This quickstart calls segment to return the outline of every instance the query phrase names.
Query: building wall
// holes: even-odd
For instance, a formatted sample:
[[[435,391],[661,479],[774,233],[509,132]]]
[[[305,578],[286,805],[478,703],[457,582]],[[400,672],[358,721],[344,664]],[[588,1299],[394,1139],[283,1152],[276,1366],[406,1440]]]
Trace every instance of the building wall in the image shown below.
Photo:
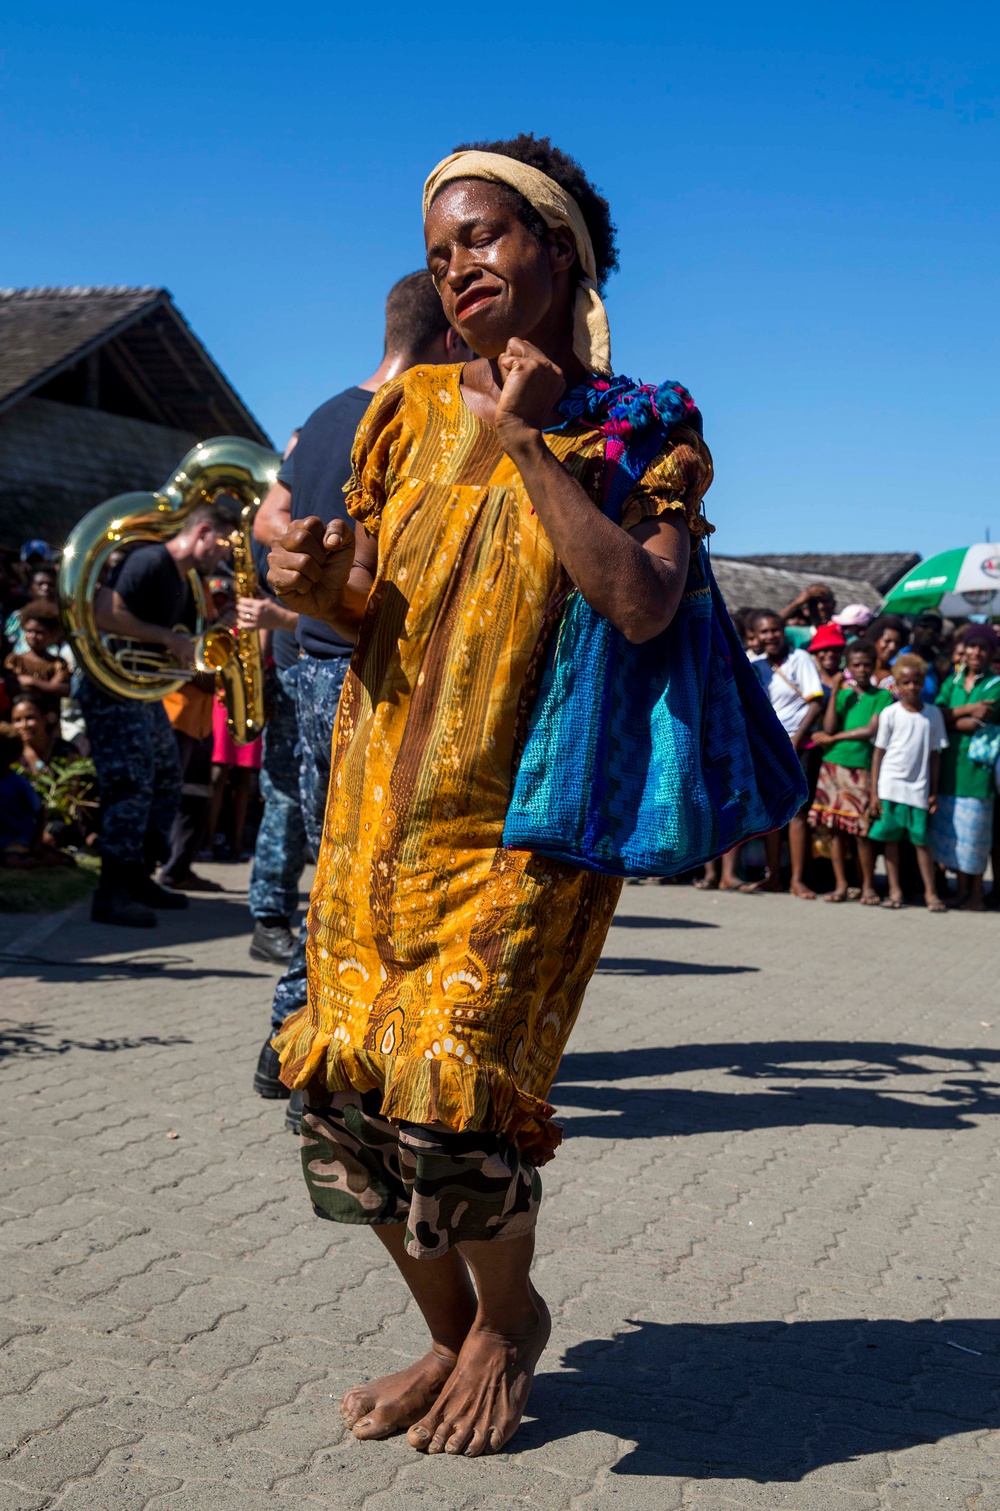
[[[196,436],[145,421],[37,398],[28,398],[0,417],[0,544],[18,545],[29,537],[41,537],[58,546],[83,514],[116,493],[160,488],[186,453],[196,444]]]

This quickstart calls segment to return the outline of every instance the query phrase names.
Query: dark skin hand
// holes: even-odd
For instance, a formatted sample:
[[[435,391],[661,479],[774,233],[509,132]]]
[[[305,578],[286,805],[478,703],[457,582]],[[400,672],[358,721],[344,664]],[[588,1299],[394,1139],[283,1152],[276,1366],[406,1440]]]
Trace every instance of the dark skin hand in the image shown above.
[[[462,395],[471,412],[491,427],[521,476],[529,498],[567,572],[589,603],[635,644],[651,639],[670,624],[685,586],[690,555],[690,535],[682,515],[645,521],[629,533],[608,521],[547,448],[542,430],[560,420],[557,406],[567,388],[587,376],[572,348],[575,248],[568,231],[553,230],[541,241],[520,222],[511,196],[484,182],[464,180],[448,185],[435,199],[425,223],[429,267],[452,325],[480,357],[463,369]],[[268,579],[288,608],[324,619],[346,638],[354,639],[374,577],[376,558],[372,544],[353,540],[349,526],[335,521],[325,532],[317,520],[296,523],[273,544]]]

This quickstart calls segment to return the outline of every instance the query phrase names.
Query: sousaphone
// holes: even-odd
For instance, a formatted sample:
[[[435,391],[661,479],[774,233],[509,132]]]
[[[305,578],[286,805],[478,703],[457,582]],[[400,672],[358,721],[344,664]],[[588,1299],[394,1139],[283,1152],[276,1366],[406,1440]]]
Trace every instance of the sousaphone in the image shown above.
[[[237,596],[254,597],[258,584],[251,551],[253,518],[262,499],[275,480],[282,461],[278,453],[241,437],[221,437],[203,442],[190,451],[161,491],[119,494],[94,509],[75,526],[63,550],[59,576],[59,599],[74,653],[87,675],[113,697],[154,703],[180,688],[200,671],[215,675],[226,707],[228,728],[236,744],[247,744],[259,735],[264,725],[263,663],[259,631],[211,624],[201,577],[192,570],[188,575],[196,607],[193,668],[181,667],[168,651],[107,635],[96,626],[95,601],[109,557],[115,550],[135,542],[165,543],[182,529],[189,516],[200,505],[228,496],[234,501],[231,540]]]

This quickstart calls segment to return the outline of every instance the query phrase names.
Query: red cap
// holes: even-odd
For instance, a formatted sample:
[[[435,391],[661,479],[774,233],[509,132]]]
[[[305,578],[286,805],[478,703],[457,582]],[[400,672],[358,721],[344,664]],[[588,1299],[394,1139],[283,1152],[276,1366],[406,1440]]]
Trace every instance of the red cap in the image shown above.
[[[847,644],[843,629],[838,624],[830,623],[817,628],[808,646],[808,650],[812,653],[822,650],[835,648],[844,649]]]

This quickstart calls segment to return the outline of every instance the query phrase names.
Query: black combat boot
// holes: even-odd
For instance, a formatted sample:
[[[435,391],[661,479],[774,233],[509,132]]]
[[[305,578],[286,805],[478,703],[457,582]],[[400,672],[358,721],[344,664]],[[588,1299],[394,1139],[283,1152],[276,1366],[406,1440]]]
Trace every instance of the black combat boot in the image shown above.
[[[149,928],[157,926],[156,916],[152,909],[136,897],[133,882],[133,867],[112,857],[103,856],[100,882],[92,900],[91,919],[95,922],[135,928]]]
[[[279,918],[270,918],[256,920],[249,952],[251,958],[270,963],[285,965],[290,960],[295,948],[295,936],[287,920]]]
[[[293,1090],[290,1095],[285,1117],[285,1127],[295,1135],[299,1135],[304,1108],[304,1098],[302,1090]]]
[[[253,1086],[256,1093],[266,1099],[285,1099],[289,1097],[289,1091],[279,1079],[280,1064],[278,1055],[271,1045],[271,1034],[269,1034],[261,1050],[254,1076]]]

